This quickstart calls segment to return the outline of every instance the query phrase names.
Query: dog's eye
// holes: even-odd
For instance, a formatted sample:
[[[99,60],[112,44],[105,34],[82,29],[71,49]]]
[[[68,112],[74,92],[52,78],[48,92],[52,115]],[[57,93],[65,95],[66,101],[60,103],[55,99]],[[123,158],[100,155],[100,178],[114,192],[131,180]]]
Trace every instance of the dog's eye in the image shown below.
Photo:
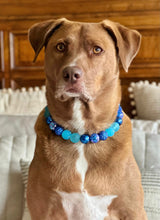
[[[59,43],[56,45],[56,49],[60,52],[64,52],[66,48],[65,49],[65,44],[63,43]]]
[[[94,46],[93,49],[93,53],[95,54],[99,54],[104,50],[102,48],[98,46]]]

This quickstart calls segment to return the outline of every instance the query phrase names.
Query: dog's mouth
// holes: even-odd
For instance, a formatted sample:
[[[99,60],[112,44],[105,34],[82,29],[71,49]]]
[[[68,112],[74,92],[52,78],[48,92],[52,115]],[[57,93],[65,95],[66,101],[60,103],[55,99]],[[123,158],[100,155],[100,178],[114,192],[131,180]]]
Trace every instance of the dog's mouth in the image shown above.
[[[79,89],[72,87],[67,89],[66,88],[66,93],[78,94],[83,92]]]
[[[79,98],[86,102],[91,101],[92,99],[89,95],[85,90],[83,86],[79,86],[79,87],[72,85],[66,85],[68,86],[64,86],[57,88],[55,95],[55,98],[58,99],[58,100],[63,102],[69,100],[71,98]]]

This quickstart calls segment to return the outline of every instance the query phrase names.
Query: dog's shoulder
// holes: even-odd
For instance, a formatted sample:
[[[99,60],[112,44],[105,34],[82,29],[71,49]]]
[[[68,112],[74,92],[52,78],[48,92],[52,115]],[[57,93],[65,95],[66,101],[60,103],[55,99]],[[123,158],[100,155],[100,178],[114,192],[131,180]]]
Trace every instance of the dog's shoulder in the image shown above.
[[[44,116],[44,113],[45,109],[43,109],[38,116],[36,121],[35,126],[34,128],[37,135],[44,136],[48,136],[51,132],[46,122],[46,120]]]

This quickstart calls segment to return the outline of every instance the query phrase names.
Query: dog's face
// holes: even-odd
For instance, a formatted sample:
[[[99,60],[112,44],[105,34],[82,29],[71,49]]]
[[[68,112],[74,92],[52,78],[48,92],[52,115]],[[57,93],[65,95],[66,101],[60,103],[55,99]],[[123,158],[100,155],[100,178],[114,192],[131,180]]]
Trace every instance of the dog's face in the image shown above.
[[[50,90],[51,96],[61,101],[65,101],[73,97],[78,97],[86,101],[90,101],[96,98],[104,88],[111,86],[115,82],[119,75],[118,66],[118,58],[120,58],[124,68],[127,72],[130,63],[138,51],[140,42],[140,36],[137,31],[130,30],[118,24],[106,20],[100,23],[86,23],[72,22],[64,19],[53,21],[49,21],[35,25],[31,28],[29,37],[32,45],[36,53],[36,57],[43,46],[45,45],[45,70],[47,82],[47,89]]]
[[[93,24],[71,23],[66,22],[54,33],[47,44],[45,56],[45,70],[47,77],[47,84],[50,84],[50,88],[52,88],[54,83],[56,86],[55,91],[55,95],[59,100],[63,101],[71,97],[79,97],[87,101],[91,100],[96,97],[104,86],[108,84],[114,79],[118,77],[118,73],[116,53],[114,42],[104,29],[101,24]]]

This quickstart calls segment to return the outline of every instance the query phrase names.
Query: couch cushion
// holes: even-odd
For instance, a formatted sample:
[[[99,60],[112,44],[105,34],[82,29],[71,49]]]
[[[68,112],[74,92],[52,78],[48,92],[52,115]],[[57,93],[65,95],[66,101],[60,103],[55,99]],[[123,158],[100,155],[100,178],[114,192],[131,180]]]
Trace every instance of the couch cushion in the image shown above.
[[[142,171],[142,183],[144,191],[145,196],[144,203],[145,209],[147,213],[148,219],[149,220],[160,220],[160,171]]]
[[[1,178],[0,185],[0,220],[21,220],[23,207],[23,187],[21,175],[19,162],[20,158],[25,158],[31,160],[34,152],[35,142],[36,137],[33,129],[36,117],[2,116],[0,116],[0,162],[1,160],[0,169],[0,174]]]
[[[4,89],[0,90],[0,114],[15,115],[37,115],[41,110],[41,109],[45,107],[46,104],[45,89],[46,91],[45,86],[40,87],[33,87],[35,88],[30,87],[29,89],[23,88],[21,90],[17,89],[18,90],[12,90],[11,88],[7,89]]]
[[[1,163],[0,168],[0,174],[1,178],[0,185],[0,220],[21,220],[23,207],[23,187],[19,161],[22,159],[31,161],[34,153],[36,136],[35,137],[34,126],[37,116],[4,116],[0,115],[0,159]],[[153,123],[146,121],[141,121],[133,120],[133,151],[139,166],[142,172],[150,171],[155,172],[160,169],[160,138],[159,125],[154,122]],[[159,220],[153,217],[153,213],[152,216],[149,220]],[[158,193],[155,193],[155,200],[157,200]],[[148,195],[147,200],[149,200],[151,195],[147,194]],[[147,129],[149,125],[150,129]],[[155,211],[157,213],[157,207]]]
[[[152,120],[156,120],[160,119],[160,83],[158,84],[154,83],[156,82],[149,83],[149,81],[140,81],[135,83],[133,82],[131,83],[129,88],[128,89],[129,93],[130,92],[131,101],[131,105],[135,107],[135,110],[132,111],[133,116],[134,115],[136,114],[139,120],[140,119]]]
[[[156,121],[138,120],[132,120],[132,128],[133,126],[132,134],[132,138],[133,152],[136,160],[140,169],[143,170],[159,170],[160,168],[160,121]]]

